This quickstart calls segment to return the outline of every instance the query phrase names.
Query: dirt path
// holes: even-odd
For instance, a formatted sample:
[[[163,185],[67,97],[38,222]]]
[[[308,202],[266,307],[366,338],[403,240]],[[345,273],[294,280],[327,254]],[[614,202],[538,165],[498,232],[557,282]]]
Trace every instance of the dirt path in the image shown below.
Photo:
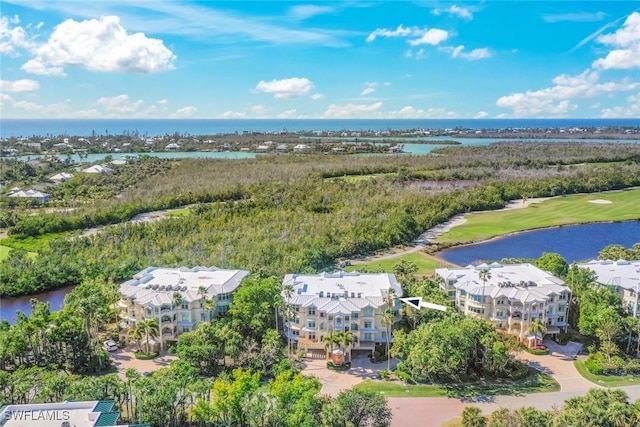
[[[360,264],[397,258],[408,254],[418,252],[422,249],[434,239],[450,230],[454,227],[465,223],[467,215],[486,212],[495,212],[506,211],[525,208],[533,204],[540,203],[552,197],[541,198],[521,199],[511,201],[502,209],[487,211],[480,211],[471,213],[456,215],[446,222],[438,225],[422,233],[417,239],[413,241],[411,245],[395,249],[391,252],[369,256],[362,258],[350,260],[352,264]]]
[[[87,229],[83,231],[80,237],[86,237],[91,236],[97,234],[101,230],[107,227],[119,226],[125,224],[132,223],[154,222],[168,218],[169,218],[168,213],[185,209],[185,208],[189,206],[184,206],[179,208],[162,210],[143,213],[136,216],[129,220],[116,224],[104,226],[99,226]]]

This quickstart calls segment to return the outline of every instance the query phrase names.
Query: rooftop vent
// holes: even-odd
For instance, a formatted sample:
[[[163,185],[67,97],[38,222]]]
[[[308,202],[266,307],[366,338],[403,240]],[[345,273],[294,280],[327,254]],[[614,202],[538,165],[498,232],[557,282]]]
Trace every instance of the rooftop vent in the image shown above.
[[[172,290],[173,286],[172,288],[172,285],[167,285],[165,289],[168,291]]]

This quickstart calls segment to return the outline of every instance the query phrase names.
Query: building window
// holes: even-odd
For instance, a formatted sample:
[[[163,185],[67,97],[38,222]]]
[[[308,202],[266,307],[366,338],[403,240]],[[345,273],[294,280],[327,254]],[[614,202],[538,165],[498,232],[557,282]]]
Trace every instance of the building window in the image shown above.
[[[294,311],[297,313],[299,313],[300,309],[300,306],[298,305],[293,305]]]
[[[368,320],[364,322],[364,327],[365,329],[369,329],[373,327],[372,326],[373,322],[369,320]]]
[[[314,307],[309,307],[308,310],[308,315],[311,316],[315,316],[316,314],[316,308]]]
[[[351,316],[354,320],[359,318],[359,313],[357,312],[352,312]]]
[[[564,304],[560,304],[558,307],[558,312],[562,312],[561,313],[566,311],[566,306]]]
[[[316,327],[316,323],[315,320],[310,320],[312,319],[308,320],[308,327],[310,328],[314,328]]]
[[[366,317],[372,317],[373,315],[373,311],[374,311],[372,307],[365,307],[363,311],[363,315]]]
[[[186,301],[182,301],[181,308],[186,310],[189,309],[189,303]]]
[[[182,330],[183,333],[190,332],[190,327],[184,326],[183,325]]]
[[[231,298],[231,294],[228,293],[218,294],[218,300],[221,301],[229,300]]]
[[[349,322],[350,319],[348,315],[344,317],[345,322]]]
[[[459,290],[460,297],[461,296],[463,297],[466,296],[466,291],[462,290]]]
[[[454,298],[456,294],[456,291],[455,290],[452,290],[448,291],[448,294],[449,298]]]
[[[352,323],[351,326],[351,330],[354,331],[358,331],[358,324],[356,323]]]
[[[295,316],[295,319],[294,317],[293,323],[297,324],[301,321],[300,320],[299,316]]]
[[[321,322],[320,325],[320,330],[323,330],[321,331],[325,330],[325,322]]]
[[[207,320],[207,316],[206,313],[202,312],[201,313],[201,321],[203,321]]]
[[[320,317],[323,318],[325,317],[325,312],[320,312]]]
[[[550,296],[549,298],[549,302],[552,303],[554,302],[554,296]]]
[[[499,310],[496,312],[496,316],[499,317],[500,317],[504,316],[504,312],[503,310]]]
[[[483,297],[480,295],[476,295],[470,294],[470,297],[472,301],[477,302],[482,302]]]
[[[469,307],[468,310],[471,312],[478,314],[484,314],[484,309],[480,308],[473,307]]]
[[[496,301],[496,305],[504,305],[505,303],[505,299],[501,298]]]
[[[372,339],[372,334],[370,333],[364,333],[364,335],[363,340],[366,341],[371,341]]]
[[[558,322],[564,322],[565,320],[565,318],[563,317],[559,317],[558,320]]]
[[[229,306],[227,305],[217,306],[218,313],[224,313],[228,312],[229,308]]]
[[[387,334],[386,336],[386,331],[382,331],[381,334],[381,338],[386,340]]]
[[[308,338],[311,340],[316,340],[316,334],[314,333],[309,333]]]
[[[298,336],[300,335],[300,331],[296,329],[293,329],[292,331],[292,335],[294,336]]]
[[[567,294],[565,293],[563,293],[559,295],[559,300],[566,300],[567,298]]]

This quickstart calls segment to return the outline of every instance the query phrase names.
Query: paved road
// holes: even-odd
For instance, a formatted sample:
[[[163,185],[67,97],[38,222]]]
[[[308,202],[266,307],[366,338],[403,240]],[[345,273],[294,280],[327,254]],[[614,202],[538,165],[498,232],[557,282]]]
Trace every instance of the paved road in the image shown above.
[[[503,407],[514,409],[527,406],[532,406],[541,410],[549,410],[555,407],[561,407],[566,399],[583,395],[590,389],[599,386],[583,378],[577,371],[573,363],[574,358],[581,348],[579,343],[570,343],[566,346],[560,346],[552,342],[544,342],[553,351],[548,355],[538,357],[524,352],[518,357],[531,365],[553,376],[559,383],[562,391],[518,396],[489,396],[472,399],[448,398],[388,398],[393,414],[392,427],[419,426],[439,426],[444,423],[460,416],[464,407],[471,405],[479,407],[485,415]],[[640,386],[621,387],[629,396],[632,401],[640,398]]]

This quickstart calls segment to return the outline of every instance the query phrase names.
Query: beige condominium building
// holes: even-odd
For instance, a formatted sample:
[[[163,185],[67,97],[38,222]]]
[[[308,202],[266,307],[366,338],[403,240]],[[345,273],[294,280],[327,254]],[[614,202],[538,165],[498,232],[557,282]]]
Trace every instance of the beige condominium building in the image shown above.
[[[566,333],[568,309],[571,292],[562,280],[528,263],[522,264],[504,265],[495,263],[460,268],[446,268],[436,269],[436,274],[441,280],[441,287],[454,303],[457,310],[467,315],[483,318],[492,322],[495,328],[517,336],[520,340],[529,344],[533,342],[535,337],[528,332],[533,319],[539,319],[545,326],[548,334]],[[488,272],[486,276],[480,272]]]
[[[181,333],[192,331],[198,323],[211,321],[217,316],[228,311],[234,292],[249,272],[242,270],[224,270],[213,267],[177,268],[168,268],[148,267],[135,275],[132,279],[123,283],[120,287],[121,299],[117,304],[120,309],[121,329],[121,338],[126,338],[128,330],[136,327],[136,322],[152,318],[157,318],[159,329],[157,338],[150,343],[153,347],[165,348],[168,343],[175,342]]]
[[[388,294],[392,300],[392,309],[395,315],[394,327],[400,319],[399,310],[402,303],[397,299],[402,296],[402,289],[394,275],[385,273],[375,274],[338,272],[315,274],[287,274],[283,281],[284,297],[292,307],[294,316],[289,320],[285,319],[285,334],[296,344],[298,349],[311,350],[321,350],[326,348],[322,338],[331,332],[352,331],[355,343],[347,350],[374,350],[376,344],[386,343],[387,329],[382,320],[382,316],[387,307]],[[290,288],[290,296],[285,290]],[[388,291],[393,288],[393,293]]]
[[[624,306],[627,311],[637,317],[640,317],[639,297],[640,291],[640,260],[631,261],[621,260],[616,261],[604,260],[601,261],[593,260],[587,263],[577,264],[578,267],[590,269],[596,275],[596,280],[599,284],[612,287],[617,291],[621,298]]]

